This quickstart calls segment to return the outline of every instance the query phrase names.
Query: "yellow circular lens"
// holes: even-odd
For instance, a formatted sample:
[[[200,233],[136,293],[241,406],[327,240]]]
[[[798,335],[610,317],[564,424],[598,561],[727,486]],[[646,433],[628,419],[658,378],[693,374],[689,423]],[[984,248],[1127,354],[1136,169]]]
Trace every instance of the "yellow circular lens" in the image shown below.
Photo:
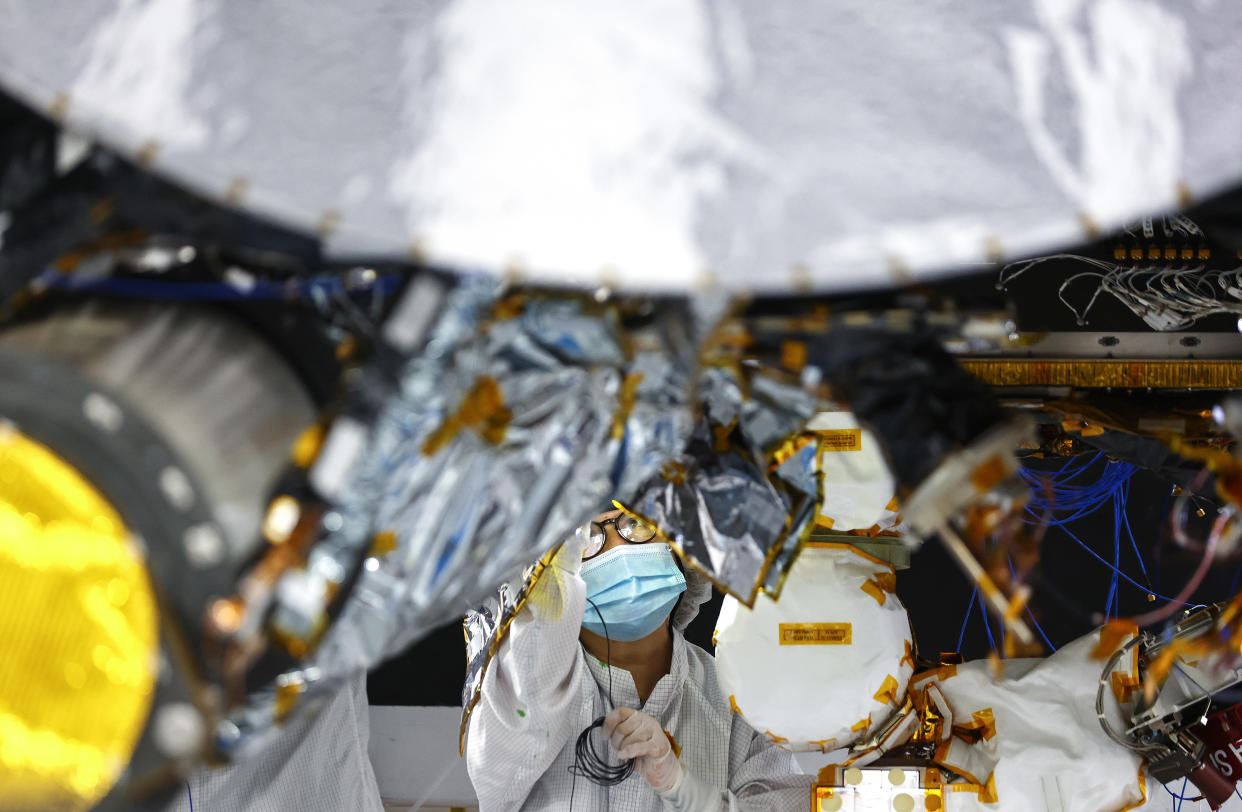
[[[148,714],[157,670],[157,608],[141,556],[134,546],[119,514],[78,471],[47,448],[0,423],[0,640],[4,641],[0,665],[0,810],[88,810],[109,791],[132,756]]]

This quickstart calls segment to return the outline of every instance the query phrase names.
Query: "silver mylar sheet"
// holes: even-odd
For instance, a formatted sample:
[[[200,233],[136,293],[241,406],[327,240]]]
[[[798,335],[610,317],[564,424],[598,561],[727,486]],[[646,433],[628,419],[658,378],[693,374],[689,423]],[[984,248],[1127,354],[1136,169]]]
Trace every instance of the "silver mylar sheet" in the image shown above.
[[[774,456],[783,440],[794,438],[816,409],[816,397],[798,388],[784,385],[747,370],[708,368],[698,382],[702,414],[686,447],[641,484],[626,505],[660,530],[691,564],[703,572],[714,585],[749,606],[768,583],[773,566],[788,568],[804,532],[810,525],[820,501],[820,479],[813,451],[802,450],[778,465]],[[777,574],[771,582],[777,593],[782,579]],[[741,386],[740,377],[745,375],[747,387]]]
[[[820,446],[815,438],[804,436],[793,440],[794,445],[788,458],[779,463],[773,473],[774,477],[787,484],[795,493],[815,495],[810,511],[803,508],[791,514],[790,527],[764,578],[762,590],[774,600],[778,600],[787,575],[811,530],[822,499],[823,489],[823,475],[820,464]]]
[[[210,197],[324,236],[329,254],[371,253],[579,287],[685,291],[712,284],[739,292],[837,291],[897,284],[984,262],[1034,253],[1213,193],[1242,179],[1242,48],[1242,4],[1220,0],[934,0],[855,3],[675,0],[489,2],[485,0],[302,2],[298,0],[17,0],[0,5],[0,85],[52,116]]]
[[[463,613],[563,539],[615,493],[619,482],[643,478],[683,445],[690,428],[688,388],[671,363],[655,368],[643,354],[628,359],[614,309],[576,298],[531,297],[514,316],[494,316],[491,305],[499,284],[479,277],[449,294],[441,323],[448,328],[433,333],[425,349],[404,371],[400,393],[385,403],[363,459],[355,467],[337,507],[344,519],[341,534],[393,532],[397,548],[366,566],[342,616],[328,633],[317,660],[331,659],[339,671],[340,645],[357,650],[344,660],[356,667],[373,665]],[[428,441],[460,407],[481,378],[495,381],[508,414],[502,440],[465,426],[432,450]],[[623,383],[632,366],[645,370],[629,405],[624,407]]]

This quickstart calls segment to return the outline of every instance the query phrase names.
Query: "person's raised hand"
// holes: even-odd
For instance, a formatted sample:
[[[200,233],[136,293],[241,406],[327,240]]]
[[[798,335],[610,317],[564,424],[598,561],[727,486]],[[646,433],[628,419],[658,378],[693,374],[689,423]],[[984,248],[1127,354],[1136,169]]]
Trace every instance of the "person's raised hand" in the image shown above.
[[[653,716],[631,708],[622,707],[612,710],[604,719],[603,732],[620,759],[636,759],[635,769],[658,793],[667,793],[676,788],[682,778],[682,768],[672,748],[670,740],[660,724]]]
[[[578,573],[582,564],[582,556],[587,544],[587,536],[582,528],[578,528],[565,539],[553,558],[554,565],[570,573]]]

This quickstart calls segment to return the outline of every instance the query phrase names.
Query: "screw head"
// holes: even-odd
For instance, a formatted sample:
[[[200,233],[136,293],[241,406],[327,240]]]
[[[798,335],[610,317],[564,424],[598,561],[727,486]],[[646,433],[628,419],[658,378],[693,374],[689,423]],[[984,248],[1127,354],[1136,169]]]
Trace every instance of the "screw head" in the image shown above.
[[[200,749],[204,733],[204,721],[198,710],[188,703],[180,702],[163,705],[156,712],[153,729],[153,738],[158,749],[165,755],[171,758],[182,758],[192,755]]]
[[[183,546],[189,563],[196,568],[206,568],[218,564],[223,560],[225,553],[225,543],[219,532],[213,525],[203,523],[193,526],[186,530],[183,539]]]

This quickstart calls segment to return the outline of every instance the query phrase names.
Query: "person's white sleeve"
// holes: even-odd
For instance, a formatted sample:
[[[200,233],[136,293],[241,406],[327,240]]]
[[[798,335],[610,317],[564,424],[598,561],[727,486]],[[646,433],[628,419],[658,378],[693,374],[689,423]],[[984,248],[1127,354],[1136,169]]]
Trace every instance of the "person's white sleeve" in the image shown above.
[[[663,808],[669,812],[724,812],[732,808],[726,798],[717,790],[712,788],[688,771],[681,769],[677,783],[669,790],[657,793],[661,799]]]
[[[780,812],[784,810],[805,809],[809,807],[813,776],[801,772],[792,753],[774,745],[735,714],[731,733],[729,790],[726,794],[730,812]]]
[[[579,733],[583,704],[580,685],[589,677],[578,640],[584,611],[586,587],[578,572],[581,563],[582,539],[568,540],[542,574],[489,665],[481,687],[480,698],[470,717],[466,750],[467,768],[483,811],[517,809],[566,744]]]

